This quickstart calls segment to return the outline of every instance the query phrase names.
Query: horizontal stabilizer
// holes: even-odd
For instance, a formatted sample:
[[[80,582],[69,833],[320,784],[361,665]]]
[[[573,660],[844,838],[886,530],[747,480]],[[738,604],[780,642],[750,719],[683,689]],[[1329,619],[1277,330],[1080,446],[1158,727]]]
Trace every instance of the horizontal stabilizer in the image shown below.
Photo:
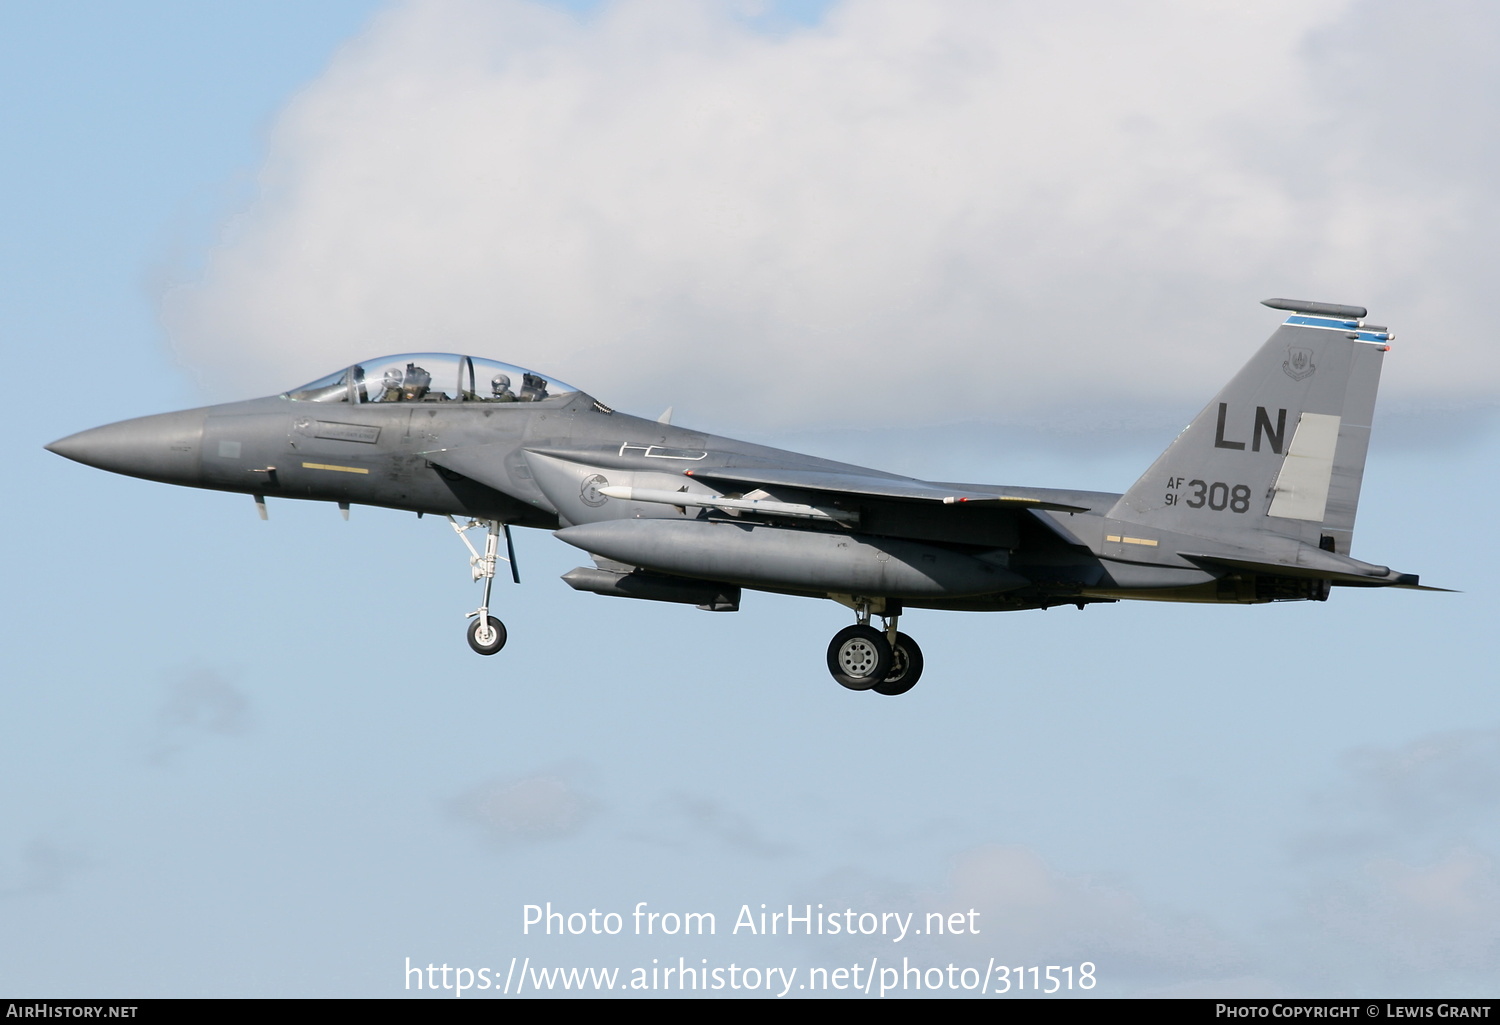
[[[700,481],[716,481],[765,487],[783,487],[837,494],[956,504],[970,504],[1021,509],[1026,508],[1073,512],[1088,511],[1083,507],[1049,502],[1040,499],[958,489],[952,487],[908,478],[871,476],[822,470],[767,468],[718,468],[686,471],[686,475]]]
[[[1370,564],[1331,552],[1301,545],[1294,561],[1267,561],[1262,553],[1242,552],[1212,554],[1181,552],[1182,558],[1206,568],[1217,566],[1267,575],[1330,580],[1337,583],[1358,586],[1389,586],[1416,587],[1419,583],[1418,575],[1398,573],[1385,566]]]

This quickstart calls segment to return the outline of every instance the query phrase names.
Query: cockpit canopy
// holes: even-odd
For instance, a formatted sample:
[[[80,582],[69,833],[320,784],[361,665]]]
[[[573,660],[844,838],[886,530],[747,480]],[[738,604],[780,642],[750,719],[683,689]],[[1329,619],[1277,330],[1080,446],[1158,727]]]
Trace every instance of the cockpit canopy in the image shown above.
[[[578,390],[562,382],[512,365],[476,357],[442,353],[413,353],[388,356],[356,364],[284,394],[290,400],[328,403],[461,402],[505,403],[522,402],[551,402],[572,397]]]

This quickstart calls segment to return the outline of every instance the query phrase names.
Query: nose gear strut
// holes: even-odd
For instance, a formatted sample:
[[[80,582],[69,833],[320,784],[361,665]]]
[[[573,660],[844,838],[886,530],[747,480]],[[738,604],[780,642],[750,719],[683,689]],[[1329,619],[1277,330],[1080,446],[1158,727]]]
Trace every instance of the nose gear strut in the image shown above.
[[[504,623],[488,614],[497,561],[505,561],[510,565],[512,580],[518,584],[520,580],[509,525],[493,519],[473,519],[462,525],[450,514],[447,518],[459,538],[470,551],[471,580],[483,582],[483,598],[480,607],[465,617],[476,620],[468,628],[468,643],[476,653],[493,656],[503,648],[507,640],[507,632]],[[484,553],[480,553],[466,535],[467,531],[483,527],[486,531]],[[503,533],[507,556],[498,555],[499,541]]]

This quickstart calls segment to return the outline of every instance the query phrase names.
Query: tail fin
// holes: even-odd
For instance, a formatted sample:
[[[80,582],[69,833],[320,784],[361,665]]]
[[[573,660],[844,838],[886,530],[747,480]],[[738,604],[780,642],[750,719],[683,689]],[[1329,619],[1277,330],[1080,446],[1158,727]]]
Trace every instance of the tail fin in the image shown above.
[[[1243,543],[1254,534],[1290,539],[1348,556],[1382,362],[1391,336],[1384,328],[1363,324],[1364,308],[1271,298],[1263,305],[1292,312],[1271,338],[1177,438],[1112,509],[1110,518],[1160,530]]]

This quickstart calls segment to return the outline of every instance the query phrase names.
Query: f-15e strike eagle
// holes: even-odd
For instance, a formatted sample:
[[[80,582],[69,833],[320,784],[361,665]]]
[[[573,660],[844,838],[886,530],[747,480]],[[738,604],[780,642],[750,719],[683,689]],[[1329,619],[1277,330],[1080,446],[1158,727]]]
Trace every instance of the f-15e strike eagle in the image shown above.
[[[373,505],[447,516],[467,548],[484,596],[467,633],[473,650],[491,656],[505,646],[506,630],[489,608],[497,561],[514,562],[510,526],[547,529],[594,560],[562,577],[574,589],[612,596],[691,604],[708,611],[736,611],[744,588],[835,600],[851,609],[857,622],[834,635],[827,652],[828,669],[843,687],[892,695],[908,692],[923,672],[922,650],[897,625],[903,608],[1012,611],[1133,599],[1236,604],[1326,599],[1334,586],[1419,587],[1417,576],[1356,560],[1349,554],[1380,370],[1391,334],[1365,322],[1362,307],[1275,299],[1264,304],[1290,314],[1246,365],[1125,494],[929,482],[714,436],[625,414],[552,377],[484,358],[440,353],[400,354],[359,363],[281,395],[134,419],[81,432],[46,446],[53,452],[102,469],[161,482],[252,494],[264,517],[266,496]],[[472,527],[484,531],[482,552],[465,535]]]

